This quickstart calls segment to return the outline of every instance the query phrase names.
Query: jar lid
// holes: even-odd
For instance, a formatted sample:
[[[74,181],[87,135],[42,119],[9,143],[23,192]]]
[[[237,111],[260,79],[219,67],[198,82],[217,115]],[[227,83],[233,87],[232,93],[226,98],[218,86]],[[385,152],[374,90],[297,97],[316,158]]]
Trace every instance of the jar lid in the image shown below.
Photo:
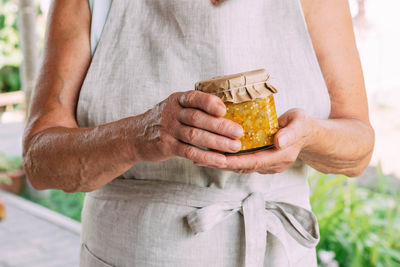
[[[256,70],[223,76],[219,76],[206,80],[195,83],[195,89],[200,91],[217,95],[225,102],[239,103],[267,97],[274,93],[277,93],[277,89],[268,83],[267,82],[271,75],[264,69]]]

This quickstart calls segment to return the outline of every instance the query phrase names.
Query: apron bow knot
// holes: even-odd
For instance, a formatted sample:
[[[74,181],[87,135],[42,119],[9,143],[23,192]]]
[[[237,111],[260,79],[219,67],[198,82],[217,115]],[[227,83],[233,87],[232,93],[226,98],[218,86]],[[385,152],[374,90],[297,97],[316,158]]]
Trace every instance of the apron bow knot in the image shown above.
[[[243,201],[235,201],[215,203],[193,211],[187,215],[187,221],[192,231],[196,234],[210,230],[217,224],[239,211],[244,218],[246,248],[245,249],[245,267],[262,267],[264,264],[264,259],[267,243],[267,234],[272,234],[283,244],[287,256],[290,256],[286,239],[282,234],[286,232],[300,244],[308,248],[315,247],[319,240],[319,233],[317,221],[313,213],[299,206],[283,202],[266,201],[263,194],[258,192],[250,193]],[[287,265],[291,266],[290,260]]]

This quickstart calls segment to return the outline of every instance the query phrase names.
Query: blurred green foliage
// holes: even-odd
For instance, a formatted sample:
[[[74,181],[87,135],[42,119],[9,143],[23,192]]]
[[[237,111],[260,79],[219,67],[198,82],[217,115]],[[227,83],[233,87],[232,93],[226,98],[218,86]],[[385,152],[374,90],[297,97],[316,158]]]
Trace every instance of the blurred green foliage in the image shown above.
[[[334,251],[336,256],[335,260],[343,267],[391,267],[400,266],[400,196],[398,191],[381,171],[378,166],[375,188],[368,188],[357,184],[357,179],[350,179],[342,175],[331,177],[317,172],[309,178],[312,188],[311,204],[319,222],[321,238],[317,250]]]
[[[83,205],[84,197],[85,193],[66,193],[60,190],[51,190],[46,198],[38,199],[36,202],[41,205],[75,220],[81,222],[81,212]]]
[[[20,90],[21,84],[20,80],[19,67],[22,60],[22,56],[19,47],[19,39],[17,26],[18,20],[18,1],[14,0],[0,0],[0,46],[1,50],[0,57],[0,93]]]
[[[2,152],[0,152],[0,172],[9,172],[17,170],[20,170],[22,167],[22,161],[21,157],[10,157],[6,155]]]
[[[0,93],[17,91],[20,90],[21,86],[20,75],[19,70],[19,66],[15,66],[5,65],[7,66],[2,66],[0,69]]]
[[[4,154],[5,153],[0,152],[0,184],[2,183],[11,184],[11,180],[9,176],[5,173],[14,171],[19,170],[22,168],[22,161],[20,157],[9,157]]]

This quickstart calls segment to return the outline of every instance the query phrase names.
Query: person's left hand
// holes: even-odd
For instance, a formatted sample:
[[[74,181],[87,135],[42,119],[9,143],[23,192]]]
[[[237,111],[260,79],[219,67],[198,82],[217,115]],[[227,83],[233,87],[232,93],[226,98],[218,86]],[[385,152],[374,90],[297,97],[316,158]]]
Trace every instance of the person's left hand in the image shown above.
[[[302,149],[308,144],[312,131],[312,121],[302,109],[291,109],[285,113],[278,119],[279,123],[280,129],[274,136],[274,141],[275,147],[272,149],[248,154],[233,156],[227,156],[227,168],[223,168],[226,170],[233,171],[239,173],[249,173],[256,172],[264,174],[270,174],[283,172],[285,170],[294,163]]]

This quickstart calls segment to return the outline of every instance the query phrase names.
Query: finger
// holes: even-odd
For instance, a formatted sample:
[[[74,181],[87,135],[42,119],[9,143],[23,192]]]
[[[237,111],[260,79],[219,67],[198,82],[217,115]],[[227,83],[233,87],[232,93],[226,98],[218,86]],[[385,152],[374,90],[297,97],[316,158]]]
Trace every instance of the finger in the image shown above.
[[[226,157],[222,154],[215,152],[210,151],[206,151],[190,145],[181,142],[177,142],[176,148],[176,152],[177,156],[183,157],[191,160],[199,165],[215,167],[216,168],[225,168],[226,166]]]
[[[271,149],[270,150],[262,151],[249,154],[234,156],[226,156],[227,162],[227,169],[236,170],[252,170],[254,171],[262,169],[275,168],[278,166],[287,164],[287,162],[292,159],[288,157],[285,150]]]
[[[234,139],[240,139],[243,135],[243,128],[238,124],[230,120],[222,118],[217,118],[201,111],[196,109],[188,108],[184,108],[179,112],[178,117],[178,121],[184,124],[212,132],[221,135]]]
[[[234,153],[239,151],[241,147],[241,143],[239,140],[235,140],[212,133],[201,129],[188,126],[184,125],[181,125],[176,132],[176,138],[183,142],[194,145],[208,148],[216,150],[223,152],[229,152]]]
[[[279,121],[279,125],[281,129],[275,134],[274,139],[274,145],[279,149],[283,149],[295,144],[303,137],[303,133],[307,132],[305,128],[309,126],[305,123],[303,112],[297,109],[292,109],[287,112],[280,117],[278,121]]]
[[[282,150],[296,143],[298,139],[297,129],[294,127],[288,126],[288,127],[281,129],[275,134],[274,139],[274,143],[275,147]]]
[[[285,127],[293,120],[298,109],[291,109],[287,111],[278,118],[279,127]]]
[[[178,99],[178,101],[182,107],[200,109],[211,115],[218,117],[224,116],[226,112],[226,108],[222,100],[218,97],[214,95],[206,93],[199,91],[189,91],[182,94]]]
[[[246,169],[255,169],[260,168],[264,166],[264,164],[268,164],[268,155],[272,152],[268,150],[269,151],[265,151],[248,154],[233,156],[227,156],[227,169],[235,170]]]

